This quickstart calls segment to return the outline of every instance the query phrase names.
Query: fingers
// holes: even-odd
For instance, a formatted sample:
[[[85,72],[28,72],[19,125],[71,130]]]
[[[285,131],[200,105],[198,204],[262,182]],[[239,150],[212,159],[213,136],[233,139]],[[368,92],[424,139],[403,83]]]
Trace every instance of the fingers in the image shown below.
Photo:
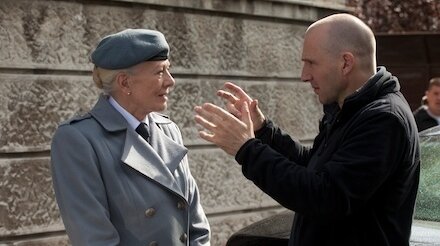
[[[215,124],[220,122],[233,119],[231,120],[235,120],[237,119],[233,115],[222,108],[216,105],[210,103],[206,103],[201,107],[202,108],[198,107],[195,108],[196,112],[200,114],[207,119]]]
[[[213,131],[215,129],[216,125],[211,122],[212,121],[207,120],[202,116],[198,115],[197,114],[194,118],[195,121],[200,125],[206,129],[210,131]]]
[[[224,85],[225,88],[232,92],[232,94],[241,99],[244,99],[250,102],[252,99],[242,88],[238,86],[233,83],[229,82],[226,82]]]
[[[261,111],[258,105],[258,100],[253,100],[250,105],[250,114],[253,121],[253,130],[255,131],[259,130],[263,126],[265,121],[265,117]]]
[[[262,114],[260,109],[259,108],[258,104],[258,100],[255,99],[254,101],[253,99],[249,106],[249,109],[251,116],[256,117],[260,117],[260,114]]]
[[[197,114],[194,117],[195,122],[205,129],[199,131],[199,136],[203,139],[218,145],[219,146],[223,146],[219,143],[219,139],[218,133],[225,133],[229,128],[227,124],[228,119],[236,118],[224,110],[217,106],[209,103],[206,103],[201,106],[196,106],[194,109]]]
[[[222,120],[222,118],[218,118],[220,117],[206,110],[204,110],[203,111],[202,106],[196,106],[194,109],[197,113],[205,119],[210,122],[218,122]]]
[[[216,95],[226,100],[226,107],[228,111],[236,117],[239,118],[241,117],[241,113],[240,111],[243,105],[243,102],[246,101],[251,104],[252,100],[239,86],[238,86],[230,82],[226,82],[228,83],[225,83],[225,89],[227,90],[221,90],[217,91]],[[225,91],[228,90],[230,91]]]
[[[197,114],[194,118],[196,122],[207,130],[214,134],[218,132],[219,128],[225,129],[227,131],[231,130],[230,125],[241,122],[233,115],[220,107],[210,103],[206,103],[201,106],[196,106],[194,109]]]
[[[239,110],[238,109],[241,103],[240,104],[240,100],[229,92],[223,90],[219,90],[218,92],[217,90],[217,96],[218,96],[226,100],[227,100],[226,105],[227,110],[236,117],[240,117],[241,114]]]
[[[258,101],[256,98],[254,101],[253,99],[249,107],[251,111],[252,110],[257,110],[258,105]]]
[[[235,116],[235,117],[240,118],[241,116],[241,112],[237,109],[235,105],[230,103],[227,103],[226,106],[229,112]]]
[[[239,102],[239,98],[238,98],[231,93],[227,91],[222,90],[218,90],[216,94],[220,97],[227,100],[229,102],[233,104],[235,104],[238,100]]]
[[[221,131],[228,132],[232,132],[243,126],[244,123],[233,115],[220,107],[210,103],[206,103],[201,106],[196,106],[194,109],[197,114],[194,118],[196,122],[207,130],[215,134],[217,132]]]
[[[245,113],[242,113],[243,119],[236,118],[236,117],[222,108],[210,103],[206,103],[201,106],[196,106],[194,109],[196,113],[194,118],[197,124],[205,128],[199,132],[199,136],[203,139],[216,145],[222,149],[227,153],[231,155],[235,155],[239,149],[245,142],[254,137],[252,122],[249,109],[249,104],[245,101],[243,105],[240,109]]]
[[[214,142],[215,141],[214,137],[216,135],[212,132],[215,132],[217,125],[212,121],[218,122],[222,119],[210,113],[205,110],[200,106],[196,106],[194,109],[197,114],[194,117],[195,122],[203,127],[206,130],[200,130],[199,132],[199,136],[203,139],[210,142]]]
[[[245,124],[247,126],[251,128],[250,131],[254,132],[253,131],[253,125],[249,109],[249,106],[247,102],[244,102],[242,109],[243,114],[242,115],[241,119]]]
[[[214,134],[207,133],[206,131],[199,131],[199,136],[203,139],[210,142],[214,142]]]

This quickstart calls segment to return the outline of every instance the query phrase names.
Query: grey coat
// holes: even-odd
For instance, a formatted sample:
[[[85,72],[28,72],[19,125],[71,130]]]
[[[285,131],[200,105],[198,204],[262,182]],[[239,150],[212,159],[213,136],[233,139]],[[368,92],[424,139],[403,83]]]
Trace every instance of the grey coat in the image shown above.
[[[128,124],[121,114],[112,107],[105,96],[101,96],[98,102],[90,112],[82,116],[71,119],[61,124],[53,137],[51,153],[51,164],[54,188],[56,197],[67,233],[73,245],[88,246],[135,245],[209,245],[210,230],[208,222],[201,205],[197,186],[188,166],[187,150],[183,145],[181,135],[177,126],[165,116],[155,113],[149,113],[150,133],[150,144],[137,134]]]

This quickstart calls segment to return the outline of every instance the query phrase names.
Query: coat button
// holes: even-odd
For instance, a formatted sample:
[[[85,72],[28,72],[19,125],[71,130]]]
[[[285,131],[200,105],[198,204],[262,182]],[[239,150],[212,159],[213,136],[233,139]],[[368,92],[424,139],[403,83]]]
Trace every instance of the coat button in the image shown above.
[[[147,217],[151,217],[155,215],[156,211],[154,208],[148,208],[145,212],[145,216]]]
[[[187,234],[185,233],[184,233],[179,237],[181,238],[179,238],[182,243],[186,243],[186,242],[188,238]]]
[[[154,241],[150,242],[149,246],[159,246],[158,242]]]
[[[186,204],[184,202],[180,201],[178,201],[177,206],[178,209],[185,209],[186,208]]]

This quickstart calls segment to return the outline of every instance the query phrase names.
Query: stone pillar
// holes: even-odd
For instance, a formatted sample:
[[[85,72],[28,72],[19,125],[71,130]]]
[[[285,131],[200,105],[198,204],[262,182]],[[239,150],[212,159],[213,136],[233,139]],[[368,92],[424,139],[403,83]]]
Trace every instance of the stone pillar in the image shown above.
[[[280,211],[281,206],[260,191],[242,176],[240,168],[231,157],[197,137],[197,129],[193,121],[193,107],[204,102],[222,103],[215,96],[215,92],[226,81],[233,81],[246,88],[253,97],[258,98],[265,114],[298,139],[309,143],[316,134],[321,108],[309,85],[300,82],[301,63],[300,56],[303,33],[310,23],[330,13],[346,11],[345,0],[192,0],[121,0],[117,1],[19,0],[1,0],[0,5],[0,174],[0,245],[69,245],[53,194],[50,171],[50,140],[58,123],[74,115],[87,111],[95,103],[98,93],[91,78],[91,65],[88,59],[91,50],[103,36],[128,28],[145,28],[156,29],[164,33],[171,47],[172,72],[176,79],[176,86],[170,97],[168,114],[181,128],[189,153],[190,164],[201,191],[202,202],[212,227],[212,245],[224,245],[228,237],[243,226]]]

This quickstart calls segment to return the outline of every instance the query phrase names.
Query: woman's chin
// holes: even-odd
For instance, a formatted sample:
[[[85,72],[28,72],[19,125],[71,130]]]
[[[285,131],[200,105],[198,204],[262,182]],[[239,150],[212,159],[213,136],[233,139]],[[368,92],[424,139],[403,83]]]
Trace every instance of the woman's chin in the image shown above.
[[[165,111],[167,108],[167,104],[166,103],[162,105],[157,107],[156,111],[159,112]]]

